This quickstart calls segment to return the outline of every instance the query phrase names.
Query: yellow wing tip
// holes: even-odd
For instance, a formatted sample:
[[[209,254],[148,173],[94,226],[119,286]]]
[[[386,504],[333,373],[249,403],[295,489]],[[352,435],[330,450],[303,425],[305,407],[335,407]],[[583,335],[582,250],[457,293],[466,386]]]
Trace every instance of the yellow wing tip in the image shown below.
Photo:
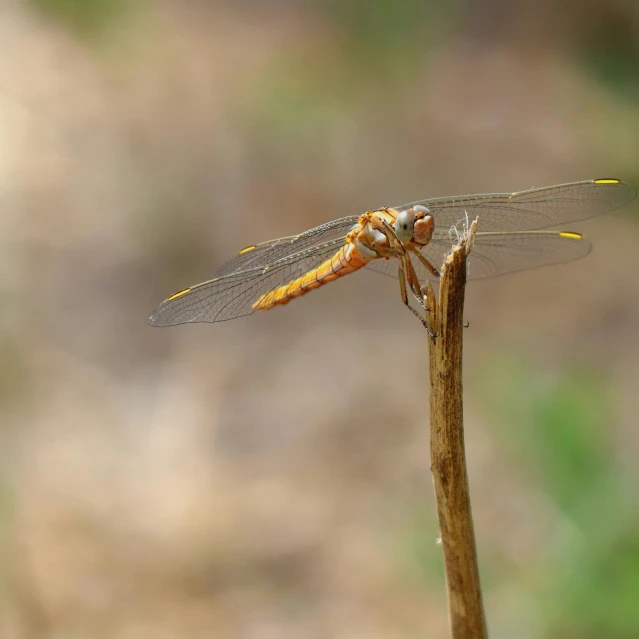
[[[238,255],[242,255],[251,251],[255,249],[257,245],[251,245],[239,251]]]
[[[573,232],[560,232],[559,235],[560,237],[572,239],[582,239],[583,237],[581,234]]]
[[[175,293],[169,297],[168,297],[166,301],[171,301],[184,295],[190,292],[192,288],[186,288]]]
[[[617,184],[621,183],[621,180],[612,178],[606,178],[602,179],[595,179],[594,182],[596,184]]]

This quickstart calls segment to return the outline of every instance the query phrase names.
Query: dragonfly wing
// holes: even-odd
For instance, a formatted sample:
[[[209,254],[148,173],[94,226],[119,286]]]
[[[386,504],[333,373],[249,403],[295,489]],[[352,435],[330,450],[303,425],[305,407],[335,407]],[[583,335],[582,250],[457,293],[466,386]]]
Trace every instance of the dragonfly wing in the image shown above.
[[[264,294],[297,278],[316,267],[333,255],[344,245],[344,238],[338,238],[316,246],[311,247],[279,260],[271,264],[237,271],[188,288],[173,295],[163,302],[150,316],[149,323],[155,326],[166,326],[198,322],[215,322],[228,320],[254,313],[253,304]]]
[[[394,258],[387,259],[382,258],[373,260],[366,265],[366,268],[381,274],[396,278],[398,278],[399,264],[398,260]],[[421,282],[421,271],[416,268],[416,271]]]
[[[301,234],[272,240],[248,247],[239,252],[236,256],[221,266],[215,274],[216,278],[226,275],[270,264],[306,249],[311,246],[329,241],[338,237],[344,237],[358,221],[359,216],[350,216],[336,220],[311,229]]]
[[[564,184],[512,193],[483,194],[427,199],[393,208],[403,210],[417,204],[426,205],[434,215],[436,228],[443,233],[467,217],[472,221],[478,215],[480,231],[517,231],[537,229],[593,217],[611,211],[632,201],[637,193],[625,182],[615,179],[599,179]]]
[[[526,232],[513,232],[477,233],[468,260],[468,279],[477,279],[497,276],[512,272],[546,265],[566,262],[581,258],[588,254],[592,248],[590,242],[578,233],[551,231],[530,231]],[[422,249],[422,254],[438,268],[451,250],[452,243],[449,239],[438,238]],[[418,272],[421,276],[435,279],[423,268]]]
[[[586,256],[591,250],[591,243],[579,233],[550,231],[534,231],[517,233],[482,233],[477,235],[468,260],[468,279],[475,279],[498,276],[503,274],[546,265],[568,262]]]
[[[477,233],[468,261],[468,279],[476,279],[499,276],[503,274],[545,265],[571,261],[583,257],[591,251],[591,243],[578,233],[549,231],[529,231],[527,232],[513,232]],[[439,270],[454,244],[446,236],[439,236],[420,251]],[[387,260],[380,259],[367,263],[367,269],[394,277],[398,277],[398,264],[396,259]],[[423,283],[426,279],[437,280],[418,260],[412,259],[419,280]]]

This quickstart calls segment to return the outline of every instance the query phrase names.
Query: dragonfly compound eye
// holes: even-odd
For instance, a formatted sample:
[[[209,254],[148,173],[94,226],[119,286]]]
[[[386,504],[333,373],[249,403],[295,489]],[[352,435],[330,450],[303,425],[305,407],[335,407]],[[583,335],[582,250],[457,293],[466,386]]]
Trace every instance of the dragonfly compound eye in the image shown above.
[[[411,208],[398,213],[394,226],[394,229],[398,239],[403,242],[410,242],[413,238],[413,231],[415,220],[415,211]]]
[[[426,209],[426,213],[422,212],[417,213],[414,225],[414,241],[420,244],[426,244],[430,242],[434,229],[434,219],[432,214]],[[420,208],[424,208],[426,207],[415,207],[415,209]]]

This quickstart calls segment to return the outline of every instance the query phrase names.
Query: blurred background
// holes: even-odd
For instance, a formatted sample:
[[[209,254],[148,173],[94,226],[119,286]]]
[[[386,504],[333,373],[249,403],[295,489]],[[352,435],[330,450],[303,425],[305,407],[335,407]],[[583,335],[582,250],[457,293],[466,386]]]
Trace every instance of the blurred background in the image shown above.
[[[468,0],[449,3],[340,0],[3,0],[0,9],[0,434],[0,638],[383,639],[448,636],[443,571],[429,468],[426,336],[400,302],[396,281],[371,273],[356,273],[280,309],[222,324],[152,329],[146,318],[173,291],[211,277],[220,264],[248,244],[298,232],[335,218],[424,197],[527,188],[590,178],[617,177],[639,186],[639,6],[635,1]],[[639,636],[639,428],[639,278],[637,204],[606,216],[567,227],[593,239],[594,252],[582,261],[471,283],[466,296],[465,399],[467,453],[487,618],[493,638],[635,638]]]

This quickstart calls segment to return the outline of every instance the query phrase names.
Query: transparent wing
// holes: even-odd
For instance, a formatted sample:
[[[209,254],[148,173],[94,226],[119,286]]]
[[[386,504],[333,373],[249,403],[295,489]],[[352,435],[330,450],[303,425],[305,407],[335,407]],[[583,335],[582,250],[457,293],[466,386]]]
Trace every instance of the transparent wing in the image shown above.
[[[571,261],[587,255],[591,249],[591,243],[578,233],[547,231],[528,231],[530,232],[478,233],[468,259],[468,279],[479,279],[546,265]],[[444,236],[439,236],[420,251],[436,268],[440,268],[452,247],[452,241]],[[398,266],[396,259],[388,260],[378,259],[367,264],[368,269],[397,278]],[[421,283],[427,279],[436,280],[418,260],[412,260]]]
[[[636,195],[634,189],[624,182],[616,179],[599,179],[564,184],[512,193],[483,194],[427,199],[392,208],[402,210],[419,203],[426,206],[433,212],[436,228],[440,231],[446,231],[468,215],[471,221],[479,215],[479,228],[483,231],[519,231],[537,229],[593,217],[611,211],[632,201]]]
[[[253,303],[265,293],[298,277],[319,265],[339,250],[344,245],[344,238],[337,238],[286,257],[267,265],[237,271],[188,288],[173,295],[163,302],[150,316],[149,323],[154,326],[167,326],[193,322],[216,322],[232,319],[253,313]]]
[[[216,278],[233,273],[267,265],[301,251],[313,245],[326,242],[332,239],[343,238],[358,221],[359,216],[351,216],[335,220],[311,229],[301,234],[272,240],[245,248],[235,257],[221,266],[215,274]]]
[[[578,233],[544,231],[540,232],[508,233],[481,233],[476,239],[468,259],[468,279],[477,279],[497,276],[507,273],[553,264],[568,262],[586,256],[591,250],[591,243]]]

